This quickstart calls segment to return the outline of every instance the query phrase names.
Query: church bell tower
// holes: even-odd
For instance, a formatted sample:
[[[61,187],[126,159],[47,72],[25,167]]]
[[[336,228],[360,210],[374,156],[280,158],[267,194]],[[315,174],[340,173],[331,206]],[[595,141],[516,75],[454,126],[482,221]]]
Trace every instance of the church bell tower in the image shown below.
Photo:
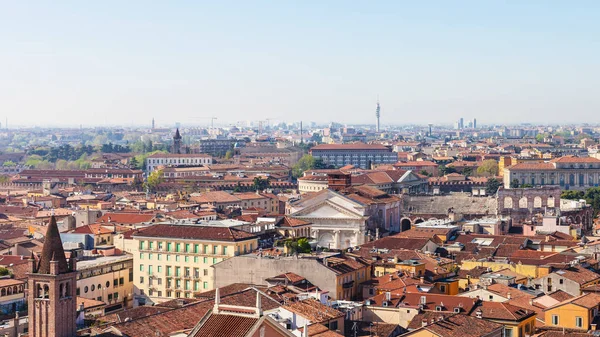
[[[48,226],[41,255],[38,261],[32,254],[28,276],[28,306],[29,328],[28,337],[76,337],[76,318],[77,314],[76,291],[76,260],[74,254],[67,261],[55,217],[53,215]]]

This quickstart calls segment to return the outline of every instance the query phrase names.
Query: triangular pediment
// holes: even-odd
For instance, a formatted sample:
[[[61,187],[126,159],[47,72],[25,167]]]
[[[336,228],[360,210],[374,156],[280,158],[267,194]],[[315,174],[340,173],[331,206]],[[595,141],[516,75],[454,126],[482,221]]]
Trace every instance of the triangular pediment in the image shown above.
[[[422,179],[415,174],[411,171],[409,169],[398,181],[398,183],[403,183],[420,181]]]
[[[352,210],[341,207],[328,201],[326,201],[319,204],[301,210],[291,215],[294,216],[304,218],[324,218],[347,219],[358,219],[362,218],[361,214],[352,211]]]

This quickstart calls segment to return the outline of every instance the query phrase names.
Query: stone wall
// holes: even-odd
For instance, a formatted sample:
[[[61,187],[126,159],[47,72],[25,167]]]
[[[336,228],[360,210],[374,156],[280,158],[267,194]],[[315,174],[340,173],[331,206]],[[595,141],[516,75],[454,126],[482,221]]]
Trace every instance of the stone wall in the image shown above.
[[[315,259],[303,258],[284,258],[276,259],[263,257],[259,257],[255,255],[244,255],[242,256],[236,256],[213,265],[214,270],[213,274],[215,287],[222,287],[234,283],[262,284],[266,284],[265,279],[287,272],[292,272],[304,277],[309,281],[325,291],[329,291],[329,295],[333,298],[337,298],[336,277],[334,272],[326,267]]]

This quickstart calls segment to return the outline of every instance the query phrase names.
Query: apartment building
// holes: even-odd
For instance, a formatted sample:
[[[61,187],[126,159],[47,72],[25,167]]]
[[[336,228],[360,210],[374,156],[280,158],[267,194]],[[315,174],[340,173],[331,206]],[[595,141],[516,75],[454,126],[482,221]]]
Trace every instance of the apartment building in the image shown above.
[[[151,172],[155,170],[161,166],[177,166],[181,167],[188,166],[195,166],[208,165],[212,164],[212,156],[205,154],[190,154],[168,153],[157,153],[147,157],[146,162],[147,172]]]
[[[504,168],[503,176],[504,188],[510,188],[513,184],[537,186],[558,185],[564,190],[584,190],[591,187],[595,187],[600,185],[600,159],[585,157],[566,156],[553,159],[547,162],[523,162]]]
[[[314,158],[321,159],[325,164],[337,167],[342,167],[348,165],[353,165],[364,169],[371,168],[372,165],[381,164],[395,164],[398,160],[397,153],[392,152],[391,148],[378,144],[351,143],[349,144],[321,144],[311,148],[310,153]]]
[[[77,287],[76,294],[81,297],[104,302],[106,305],[105,311],[108,312],[131,307],[133,306],[133,296],[134,292],[133,277],[133,257],[128,254],[120,255],[89,257],[84,257],[77,261]]]
[[[258,248],[258,239],[255,235],[236,229],[228,227],[217,227],[186,224],[182,225],[158,224],[133,235],[134,245],[137,249],[134,253],[134,282],[136,289],[136,296],[141,303],[147,301],[158,303],[176,298],[191,298],[195,292],[200,292],[213,289],[213,270],[211,266],[228,258],[253,251]]]

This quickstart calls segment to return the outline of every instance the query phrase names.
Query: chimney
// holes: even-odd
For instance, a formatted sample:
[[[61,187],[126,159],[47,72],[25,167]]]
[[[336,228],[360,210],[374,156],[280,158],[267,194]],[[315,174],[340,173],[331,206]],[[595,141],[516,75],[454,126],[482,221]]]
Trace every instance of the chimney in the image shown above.
[[[262,310],[261,300],[260,293],[261,292],[257,291],[256,302],[256,313],[258,317],[261,317],[263,313]]]
[[[533,306],[533,298],[530,298],[529,301],[529,305]]]
[[[511,297],[511,293],[509,291],[507,294],[507,297],[510,301]]]
[[[428,323],[426,319],[423,319],[421,323],[422,328],[423,327],[427,326],[427,322]]]
[[[435,267],[434,270],[434,272],[437,276],[438,272],[438,267]]]
[[[307,321],[306,320],[303,328],[303,333],[302,337],[309,337],[309,334]]]
[[[423,284],[424,282],[424,278],[422,275],[420,278],[420,283]]]
[[[216,314],[220,313],[219,312],[220,296],[219,292],[219,288],[217,287],[215,290],[215,294],[214,305],[213,312]]]
[[[597,330],[597,325],[596,323],[592,323],[591,325],[590,323],[591,330],[593,331]]]
[[[480,319],[482,318],[482,313],[481,309],[478,309],[476,312],[476,317]]]
[[[81,311],[79,312],[84,311],[84,302],[81,302],[79,306],[79,311]]]
[[[389,275],[389,280],[390,282],[393,281],[393,275]]]
[[[391,292],[386,292],[385,295],[386,301],[391,301]]]

